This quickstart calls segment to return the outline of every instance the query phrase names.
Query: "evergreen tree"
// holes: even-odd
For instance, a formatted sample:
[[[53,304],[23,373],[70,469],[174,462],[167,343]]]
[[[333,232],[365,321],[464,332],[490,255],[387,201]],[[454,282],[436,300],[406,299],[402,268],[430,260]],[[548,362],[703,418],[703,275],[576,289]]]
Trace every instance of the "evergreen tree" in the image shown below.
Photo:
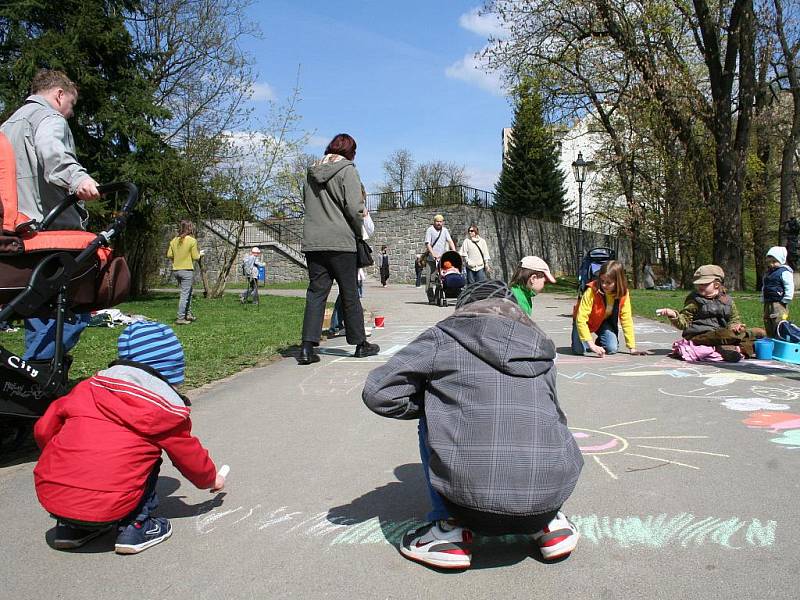
[[[559,156],[555,146],[551,127],[544,120],[542,99],[532,80],[524,80],[515,90],[516,104],[512,136],[496,188],[496,208],[507,213],[560,223],[565,209],[565,190],[563,186],[565,176],[559,167]]]

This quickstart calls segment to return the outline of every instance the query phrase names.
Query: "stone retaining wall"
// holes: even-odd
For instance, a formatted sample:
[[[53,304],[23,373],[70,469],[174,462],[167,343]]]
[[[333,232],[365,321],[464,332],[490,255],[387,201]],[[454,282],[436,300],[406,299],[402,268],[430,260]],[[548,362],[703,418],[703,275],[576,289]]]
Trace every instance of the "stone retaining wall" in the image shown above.
[[[423,235],[437,212],[445,216],[445,224],[459,249],[470,224],[475,224],[488,245],[493,276],[508,280],[521,257],[532,254],[542,257],[556,274],[574,275],[578,264],[577,249],[578,232],[576,228],[519,217],[480,207],[455,205],[436,209],[421,207],[390,211],[378,211],[372,213],[376,231],[370,241],[376,260],[382,245],[387,245],[390,265],[390,283],[413,283],[415,279],[414,264],[415,257],[424,250]],[[263,258],[267,266],[267,282],[272,283],[307,280],[307,273],[305,269],[270,246],[262,246]],[[199,245],[206,253],[204,260],[210,279],[214,279],[229,248],[228,243],[205,229],[198,236]],[[629,266],[631,259],[630,240],[584,231],[584,248],[607,246],[615,249],[620,260]],[[237,259],[229,277],[229,283],[239,284],[245,282],[239,271],[240,260],[249,252],[249,247],[239,249]],[[302,236],[302,219],[281,221],[282,225]],[[162,280],[169,276],[171,265],[165,258],[161,274]],[[377,266],[366,269],[370,277],[379,278]],[[169,240],[175,233],[165,234],[164,253]]]

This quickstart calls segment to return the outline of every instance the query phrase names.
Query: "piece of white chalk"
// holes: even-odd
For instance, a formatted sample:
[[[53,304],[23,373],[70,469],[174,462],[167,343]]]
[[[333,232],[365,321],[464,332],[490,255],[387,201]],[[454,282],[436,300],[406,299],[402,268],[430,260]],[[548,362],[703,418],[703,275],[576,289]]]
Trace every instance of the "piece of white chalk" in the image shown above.
[[[227,465],[224,465],[220,468],[218,473],[221,477],[226,478],[230,471],[230,466],[226,464]]]

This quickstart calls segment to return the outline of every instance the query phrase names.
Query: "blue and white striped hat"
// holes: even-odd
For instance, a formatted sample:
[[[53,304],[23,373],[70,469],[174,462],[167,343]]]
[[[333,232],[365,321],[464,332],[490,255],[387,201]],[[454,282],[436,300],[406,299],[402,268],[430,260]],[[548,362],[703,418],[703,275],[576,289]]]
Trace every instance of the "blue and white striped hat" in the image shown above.
[[[180,342],[171,328],[161,323],[143,321],[139,321],[131,324],[123,330],[118,339],[118,354],[120,359],[125,359],[145,364],[155,369],[171,384],[181,384],[184,380],[185,359],[183,349]]]

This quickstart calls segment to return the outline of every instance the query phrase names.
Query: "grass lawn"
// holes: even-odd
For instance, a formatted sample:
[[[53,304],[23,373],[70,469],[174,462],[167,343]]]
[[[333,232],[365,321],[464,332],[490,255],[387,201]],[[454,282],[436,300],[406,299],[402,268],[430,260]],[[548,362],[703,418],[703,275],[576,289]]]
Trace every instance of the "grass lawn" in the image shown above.
[[[199,318],[195,323],[183,326],[173,325],[177,308],[178,294],[154,294],[151,298],[123,303],[118,308],[128,314],[140,314],[172,326],[184,347],[186,358],[186,390],[225,377],[266,360],[287,347],[299,343],[301,331],[305,299],[262,295],[259,309],[251,305],[241,306],[237,296],[232,294],[217,300],[207,300],[196,294],[192,302],[192,312]],[[71,380],[82,379],[105,367],[116,358],[116,340],[122,330],[121,325],[114,328],[86,328],[73,352],[75,360],[70,371]],[[18,333],[0,334],[3,345],[12,352],[22,353],[24,344],[22,328]]]
[[[266,289],[266,290],[275,289],[307,289],[308,285],[308,280],[303,281],[287,282],[269,283],[265,284],[259,283],[259,290]],[[226,291],[240,291],[246,289],[246,286],[243,282],[229,284],[225,287]],[[166,283],[160,283],[152,287],[162,289],[177,289],[177,285],[173,279]],[[196,282],[194,288],[202,291],[202,283]]]

